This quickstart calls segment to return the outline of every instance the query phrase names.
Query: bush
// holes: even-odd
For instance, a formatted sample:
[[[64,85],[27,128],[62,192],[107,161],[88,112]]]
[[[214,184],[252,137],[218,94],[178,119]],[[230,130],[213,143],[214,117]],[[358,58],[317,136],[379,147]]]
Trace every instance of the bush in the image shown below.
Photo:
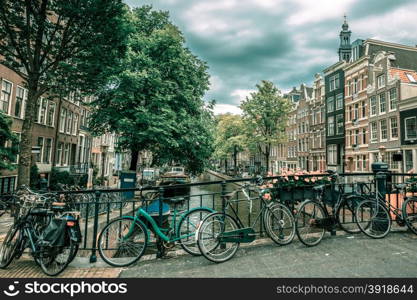
[[[75,183],[74,179],[70,174],[68,171],[60,171],[55,168],[52,168],[50,175],[50,189],[55,190],[59,190],[59,188],[58,184],[70,185],[74,185]]]

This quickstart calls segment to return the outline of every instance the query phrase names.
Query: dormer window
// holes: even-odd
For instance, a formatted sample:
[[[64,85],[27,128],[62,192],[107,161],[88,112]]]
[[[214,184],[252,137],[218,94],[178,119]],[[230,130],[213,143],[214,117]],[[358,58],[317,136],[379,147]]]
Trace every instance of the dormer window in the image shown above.
[[[415,83],[417,82],[415,78],[414,78],[412,74],[408,73],[406,73],[406,75],[409,81]]]
[[[383,73],[381,76],[380,74],[377,78],[377,85],[378,89],[384,87],[385,87],[385,77]]]

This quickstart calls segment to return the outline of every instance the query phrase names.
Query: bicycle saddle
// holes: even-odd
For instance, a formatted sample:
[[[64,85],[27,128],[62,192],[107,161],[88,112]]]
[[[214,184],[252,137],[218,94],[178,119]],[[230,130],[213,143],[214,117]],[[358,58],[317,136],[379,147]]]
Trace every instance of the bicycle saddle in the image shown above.
[[[405,184],[397,184],[395,185],[396,189],[400,190],[404,189],[407,185]]]

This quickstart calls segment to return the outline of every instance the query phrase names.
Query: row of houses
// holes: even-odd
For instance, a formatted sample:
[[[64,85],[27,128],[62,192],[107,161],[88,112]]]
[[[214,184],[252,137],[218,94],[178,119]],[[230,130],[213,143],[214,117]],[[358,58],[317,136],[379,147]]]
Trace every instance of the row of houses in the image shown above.
[[[285,95],[293,104],[293,109],[290,114],[286,131],[287,139],[283,144],[275,145],[271,158],[271,171],[278,173],[285,169],[299,169],[309,171],[323,171],[329,168],[339,172],[369,172],[372,162],[383,161],[388,163],[391,170],[399,172],[417,171],[417,47],[403,45],[370,39],[364,40],[358,39],[351,43],[351,32],[345,18],[340,35],[339,61],[328,67],[321,73],[315,75],[312,87],[302,84]]]
[[[32,161],[37,166],[39,174],[43,174],[47,180],[53,168],[62,171],[67,171],[72,175],[79,177],[90,173],[90,183],[94,168],[99,176],[103,176],[110,185],[114,184],[113,176],[117,170],[121,170],[126,162],[123,154],[116,153],[115,148],[116,138],[114,134],[105,134],[99,137],[93,137],[88,126],[88,122],[91,110],[88,104],[92,101],[91,97],[80,98],[76,91],[71,91],[64,97],[41,97],[38,102],[36,118],[32,135],[33,157]],[[19,136],[22,131],[22,127],[25,116],[25,108],[28,91],[24,87],[24,81],[16,73],[0,64],[0,111],[12,118],[12,131]],[[14,189],[17,182],[17,167],[12,171],[0,171],[0,194]],[[13,162],[18,165],[19,157]]]

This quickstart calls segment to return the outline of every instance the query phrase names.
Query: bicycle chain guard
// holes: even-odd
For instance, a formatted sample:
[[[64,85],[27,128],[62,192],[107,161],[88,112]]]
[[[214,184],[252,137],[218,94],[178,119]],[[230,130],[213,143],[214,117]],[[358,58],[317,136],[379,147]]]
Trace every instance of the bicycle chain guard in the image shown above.
[[[249,227],[245,228],[243,228],[231,231],[227,231],[222,233],[219,237],[220,242],[230,242],[249,243],[255,240],[256,236],[256,234],[253,228]]]

